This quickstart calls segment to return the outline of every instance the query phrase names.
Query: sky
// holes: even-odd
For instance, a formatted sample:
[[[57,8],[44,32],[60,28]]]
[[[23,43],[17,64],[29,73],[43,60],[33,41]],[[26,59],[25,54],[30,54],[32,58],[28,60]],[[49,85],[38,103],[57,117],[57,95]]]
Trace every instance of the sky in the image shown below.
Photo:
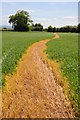
[[[52,25],[54,27],[59,27],[67,25],[77,25],[78,23],[78,2],[3,2],[2,5],[2,25],[4,25],[9,26],[10,24],[8,23],[9,17],[10,15],[14,14],[19,10],[27,10],[29,12],[30,16],[30,17],[34,22],[35,23],[41,23],[44,27],[45,28],[49,26],[50,25]],[[0,15],[1,17],[1,13],[0,11]],[[0,24],[1,26],[1,21]]]

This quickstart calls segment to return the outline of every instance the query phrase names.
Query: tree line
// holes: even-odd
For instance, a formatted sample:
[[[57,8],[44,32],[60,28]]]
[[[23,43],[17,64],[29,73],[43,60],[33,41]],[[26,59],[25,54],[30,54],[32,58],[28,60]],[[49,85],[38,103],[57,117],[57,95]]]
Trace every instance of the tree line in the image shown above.
[[[45,30],[45,31],[50,32],[77,32],[75,33],[80,32],[80,24],[77,25],[79,26],[65,26],[58,28],[50,26],[46,29]]]
[[[12,27],[14,31],[30,31],[28,30],[35,31],[40,31],[55,32],[80,32],[80,24],[77,26],[66,26],[58,28],[50,26],[47,28],[43,29],[43,25],[42,25],[39,23],[34,24],[33,21],[34,20],[31,20],[28,12],[23,10],[18,10],[20,11],[16,11],[18,12],[14,15],[9,16],[9,23],[12,24]]]

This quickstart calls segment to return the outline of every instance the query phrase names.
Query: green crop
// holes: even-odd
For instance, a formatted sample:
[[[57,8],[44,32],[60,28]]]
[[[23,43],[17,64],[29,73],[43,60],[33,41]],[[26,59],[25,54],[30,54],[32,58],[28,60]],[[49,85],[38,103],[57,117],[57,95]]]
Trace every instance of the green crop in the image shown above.
[[[66,77],[69,83],[70,88],[70,92],[73,100],[73,105],[74,103],[77,110],[78,106],[79,101],[80,102],[78,98],[79,90],[78,72],[78,34],[74,33],[59,33],[60,38],[55,40],[52,40],[47,43],[47,48],[46,53],[48,54],[48,58],[53,59],[51,60],[56,60],[60,64],[63,75],[64,76]]]
[[[3,77],[2,84],[5,85],[5,81],[4,78],[5,80],[5,75],[6,75],[10,74],[8,73],[13,74],[13,70],[14,72],[17,65],[19,60],[22,56],[22,55],[30,45],[36,42],[44,39],[51,38],[54,36],[53,33],[41,32],[11,32],[7,31],[9,32],[5,31],[7,32],[2,32],[2,75]]]

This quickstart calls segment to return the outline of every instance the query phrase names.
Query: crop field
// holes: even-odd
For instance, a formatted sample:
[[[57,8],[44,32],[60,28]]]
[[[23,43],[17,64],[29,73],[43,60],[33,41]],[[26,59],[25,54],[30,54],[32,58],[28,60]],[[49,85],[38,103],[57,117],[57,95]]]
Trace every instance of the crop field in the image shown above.
[[[51,38],[55,35],[53,33],[39,32],[27,32],[29,33],[25,32],[3,32],[2,35],[2,72],[3,78],[2,82],[4,86],[5,82],[5,75],[9,74],[10,73],[12,74],[14,70],[15,72],[15,68],[19,60],[22,56],[22,55],[29,46],[35,42],[39,41],[40,40]]]
[[[55,40],[52,40],[47,43],[47,48],[46,53],[48,54],[48,58],[54,60],[55,60],[60,63],[61,68],[63,75],[64,76],[66,77],[69,83],[70,88],[70,92],[74,102],[77,108],[78,106],[79,101],[78,96],[79,93],[78,92],[79,88],[78,83],[78,34],[74,33],[59,33],[60,38]]]
[[[40,85],[44,84],[44,85],[45,86],[41,88],[43,91],[43,88],[46,90],[46,87],[49,89],[50,88],[53,93],[54,94],[55,92],[56,96],[54,100],[54,96],[51,95],[52,100],[53,98],[53,103],[55,103],[56,99],[57,99],[60,101],[58,102],[64,101],[65,101],[65,95],[63,91],[61,94],[56,93],[56,88],[58,88],[58,91],[60,91],[59,85],[57,84],[56,83],[54,78],[55,76],[49,69],[43,61],[41,57],[42,56],[39,56],[40,51],[42,54],[45,50],[45,52],[48,56],[49,60],[56,60],[58,64],[59,62],[60,67],[60,71],[62,72],[63,77],[65,77],[69,84],[68,88],[72,103],[73,103],[73,108],[71,109],[75,108],[75,110],[80,110],[78,109],[79,99],[78,95],[79,93],[78,71],[78,34],[76,33],[55,33],[55,34],[47,32],[19,32],[3,31],[2,34],[2,85],[5,86],[6,86],[6,80],[8,80],[7,83],[9,91],[11,91],[11,95],[13,99],[13,95],[14,93],[16,99],[16,94],[11,90],[13,89],[22,95],[24,99],[24,93],[23,95],[20,91],[22,90],[23,92],[26,87],[26,94],[30,93],[29,92],[30,85],[34,83],[34,86],[36,82],[37,82],[36,86],[34,90],[38,89],[41,87]],[[64,109],[64,107],[66,104],[67,103],[63,102],[59,107],[66,111],[69,109]],[[18,79],[14,74],[15,71],[17,73],[16,68],[17,67],[19,67],[18,75],[19,78]],[[51,84],[50,82],[51,87],[48,85],[49,83],[47,83],[47,87],[45,84],[47,80],[53,81],[52,82]],[[22,64],[18,64],[20,59],[21,57],[22,59],[23,54],[25,55],[20,63]],[[41,75],[41,84],[38,80],[39,76],[37,75]],[[26,103],[29,98],[27,95]],[[27,49],[28,49],[27,54],[24,54],[25,53]],[[41,92],[39,91],[35,94],[39,94]],[[37,42],[38,42],[38,43],[34,45],[31,44],[35,43]],[[27,85],[28,82],[31,82],[31,84]],[[11,74],[10,78],[9,78],[8,74]],[[8,78],[6,79],[5,80],[6,74]],[[7,101],[9,101],[9,97],[8,96]],[[41,40],[46,40],[44,41],[39,42]],[[55,40],[54,38],[54,34],[56,38]],[[28,48],[29,46],[31,46],[29,50]],[[57,98],[57,94],[59,96],[59,98]],[[34,71],[35,67],[37,69]],[[46,39],[50,39],[49,41]],[[5,95],[4,93],[4,97],[5,99]],[[62,99],[60,100],[58,99],[60,98]],[[16,81],[16,77],[17,79],[17,82]],[[16,102],[15,98],[14,101]],[[19,87],[22,86],[22,88]],[[47,49],[46,47],[47,45]],[[23,70],[23,74],[22,72]],[[22,73],[22,77],[21,75]]]

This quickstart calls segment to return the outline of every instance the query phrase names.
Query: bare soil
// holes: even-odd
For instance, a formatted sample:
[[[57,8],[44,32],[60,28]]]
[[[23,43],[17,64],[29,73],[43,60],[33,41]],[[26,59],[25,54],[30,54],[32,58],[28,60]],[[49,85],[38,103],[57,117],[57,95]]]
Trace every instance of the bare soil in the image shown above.
[[[6,85],[3,91],[2,98],[2,117],[5,118],[71,118],[72,116],[72,109],[71,109],[68,101],[67,101],[63,91],[63,88],[59,85],[57,84],[56,79],[52,71],[48,66],[43,60],[41,55],[46,48],[46,43],[50,40],[44,40],[39,42],[38,42],[29,47],[29,48],[23,56],[19,62],[17,69],[16,68],[17,72],[12,75],[6,76]],[[59,38],[59,37],[55,32],[55,38]]]

